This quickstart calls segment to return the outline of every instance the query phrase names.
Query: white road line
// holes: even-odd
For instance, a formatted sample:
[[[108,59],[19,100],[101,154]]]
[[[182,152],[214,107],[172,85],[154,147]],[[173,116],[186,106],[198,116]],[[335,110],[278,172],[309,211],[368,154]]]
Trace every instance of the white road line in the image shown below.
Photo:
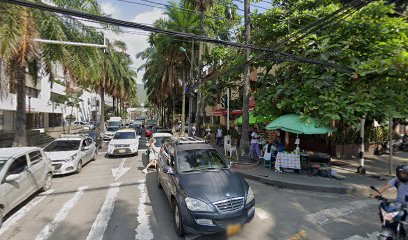
[[[5,232],[12,227],[21,219],[34,207],[37,205],[47,197],[47,195],[51,194],[54,190],[49,190],[43,193],[42,193],[31,201],[21,208],[3,223],[3,225],[0,229],[0,236]]]
[[[56,215],[53,221],[45,226],[40,233],[36,236],[35,240],[44,240],[49,238],[53,232],[54,232],[61,222],[63,222],[69,213],[77,203],[80,199],[84,192],[88,187],[89,186],[82,186],[84,187],[79,187],[77,191],[71,199],[64,204],[64,205]]]
[[[345,205],[338,208],[334,208],[326,209],[310,214],[307,215],[307,218],[312,221],[319,225],[323,225],[329,223],[333,221],[337,218],[345,216],[365,207],[368,207],[372,205],[378,203],[374,200],[358,200],[356,201],[352,201]]]
[[[113,168],[112,171],[112,176],[113,176],[115,181],[116,181],[126,173],[130,168],[124,168],[124,163],[125,165],[126,158],[124,158],[121,163],[119,167],[120,168]]]
[[[145,184],[143,183],[138,186],[138,188],[140,192],[139,199],[138,212],[138,216],[137,221],[138,219],[139,224],[136,229],[135,228],[136,234],[135,239],[138,240],[149,240],[153,239],[153,234],[150,228],[149,216],[146,214],[145,207],[145,203],[147,196],[146,192],[145,191]]]
[[[138,150],[138,152],[146,152],[148,150],[146,149],[142,149]]]
[[[374,233],[369,233],[368,232],[367,237],[363,237],[358,235],[355,235],[345,239],[343,240],[376,240],[378,239],[378,235],[381,233],[378,232],[372,232]]]
[[[103,238],[104,233],[107,227],[112,213],[114,209],[114,204],[117,198],[117,195],[119,191],[120,182],[116,183],[112,183],[106,195],[105,200],[89,232],[87,237],[86,240],[102,240]]]
[[[104,151],[102,152],[98,151],[98,154],[106,154],[108,152]]]

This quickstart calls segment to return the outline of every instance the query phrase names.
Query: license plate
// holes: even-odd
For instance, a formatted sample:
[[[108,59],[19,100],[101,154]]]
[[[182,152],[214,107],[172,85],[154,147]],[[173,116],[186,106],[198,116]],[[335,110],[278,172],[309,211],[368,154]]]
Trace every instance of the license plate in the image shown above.
[[[127,151],[125,149],[121,149],[120,148],[119,153],[125,153]]]
[[[241,226],[242,228],[241,224],[234,224],[227,226],[227,236],[231,236],[235,234],[236,234],[241,231]]]

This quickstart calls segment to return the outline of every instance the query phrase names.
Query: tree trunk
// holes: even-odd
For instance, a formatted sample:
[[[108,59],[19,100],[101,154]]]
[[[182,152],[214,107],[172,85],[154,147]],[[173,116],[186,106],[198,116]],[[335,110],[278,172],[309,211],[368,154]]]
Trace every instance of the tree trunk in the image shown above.
[[[182,68],[182,115],[181,130],[181,134],[183,137],[185,130],[185,114],[186,96],[186,75],[185,68]]]
[[[15,79],[17,80],[16,89],[16,93],[17,101],[15,131],[14,137],[13,146],[28,146],[26,131],[26,122],[27,118],[26,111],[26,93],[25,89],[26,83],[26,70],[25,72],[26,66],[22,65],[17,61],[15,63]]]
[[[241,158],[248,155],[249,147],[248,130],[249,132],[249,109],[250,87],[250,77],[249,79],[250,71],[250,65],[248,62],[245,64],[244,73],[243,102],[242,126],[241,138],[240,145],[242,153],[243,154],[239,154],[240,159]],[[245,6],[244,11],[245,9],[245,43],[248,44],[250,43],[250,4],[249,0],[244,0]],[[250,50],[246,48],[245,53],[245,58],[247,62],[250,58]]]
[[[116,100],[115,102],[115,97],[114,96],[112,97],[113,101],[113,107],[112,111],[115,116],[116,114],[116,109],[115,104]]]
[[[198,69],[198,82],[199,80],[198,87],[197,99],[196,124],[197,132],[200,132],[201,124],[202,120],[201,122],[202,104],[203,106],[202,99],[202,95],[200,87],[201,83],[202,73],[202,59],[204,44],[201,40],[199,43]],[[204,27],[204,23],[205,13],[204,15],[205,7],[205,0],[201,0],[200,13],[200,32],[201,36],[204,36],[205,31]]]
[[[99,128],[101,133],[102,133],[105,131],[104,124],[105,126],[104,118],[105,110],[104,93],[104,88],[105,87],[101,86],[100,91],[100,124]]]

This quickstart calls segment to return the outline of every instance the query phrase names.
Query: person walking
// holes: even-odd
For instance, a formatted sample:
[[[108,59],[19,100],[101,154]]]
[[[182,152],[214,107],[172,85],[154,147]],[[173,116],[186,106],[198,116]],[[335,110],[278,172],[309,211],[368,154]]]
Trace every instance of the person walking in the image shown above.
[[[158,154],[156,151],[156,145],[155,147],[156,140],[153,138],[152,137],[149,141],[149,145],[148,148],[149,152],[148,159],[149,157],[149,162],[145,168],[143,169],[143,173],[147,174],[148,170],[148,168],[152,166],[156,167],[157,162]]]
[[[192,133],[192,136],[195,137],[196,131],[196,126],[194,123],[192,126],[192,131],[191,129]]]
[[[257,128],[254,128],[253,132],[251,134],[251,145],[250,152],[249,156],[252,157],[254,151],[256,151],[258,158],[261,159],[262,157],[262,155],[259,146],[259,141],[260,137],[257,132]]]
[[[223,134],[220,124],[218,127],[216,136],[217,140],[217,146],[221,146]]]

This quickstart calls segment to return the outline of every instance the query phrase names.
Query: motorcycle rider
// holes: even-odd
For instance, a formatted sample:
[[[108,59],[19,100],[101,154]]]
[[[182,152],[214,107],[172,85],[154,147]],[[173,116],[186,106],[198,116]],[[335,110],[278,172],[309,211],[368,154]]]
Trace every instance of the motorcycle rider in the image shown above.
[[[408,165],[399,165],[396,169],[396,176],[398,177],[391,180],[385,185],[379,189],[380,193],[374,192],[369,195],[374,198],[374,197],[378,196],[383,193],[389,189],[394,187],[397,188],[397,196],[396,201],[400,202],[402,204],[408,204]]]

